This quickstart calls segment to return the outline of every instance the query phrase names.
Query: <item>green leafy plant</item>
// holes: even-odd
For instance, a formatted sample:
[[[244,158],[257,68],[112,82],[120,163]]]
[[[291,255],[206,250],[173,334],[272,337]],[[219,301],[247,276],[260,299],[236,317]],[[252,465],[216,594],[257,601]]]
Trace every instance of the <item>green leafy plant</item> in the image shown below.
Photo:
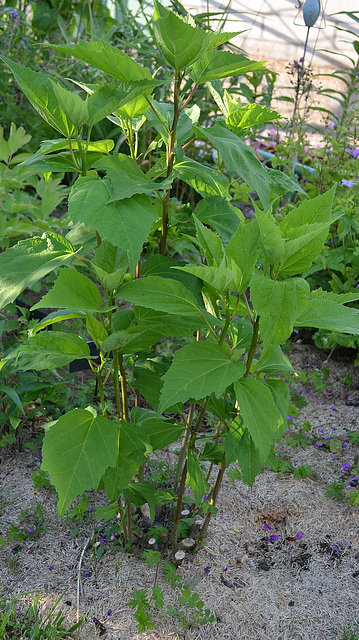
[[[338,479],[334,480],[331,484],[327,486],[326,492],[326,496],[329,498],[338,499],[343,499],[344,495],[345,488],[346,486],[344,481],[338,478]]]
[[[294,207],[281,217],[274,215],[279,196],[294,190],[304,195],[296,181],[263,166],[241,136],[280,115],[259,104],[243,105],[226,91],[213,93],[225,119],[209,127],[192,101],[198,87],[239,74],[264,70],[263,63],[250,61],[245,56],[219,49],[232,35],[198,28],[190,16],[183,17],[156,2],[151,27],[160,55],[171,70],[171,77],[155,80],[149,70],[103,40],[53,46],[56,51],[91,65],[113,78],[98,85],[77,81],[73,91],[49,75],[27,69],[0,55],[36,111],[63,137],[44,141],[37,153],[23,164],[48,172],[69,172],[77,175],[69,193],[69,216],[74,226],[66,236],[50,232],[20,241],[0,255],[0,303],[3,307],[55,269],[55,285],[31,308],[51,311],[31,329],[31,336],[5,355],[0,364],[7,372],[58,369],[76,360],[86,360],[97,380],[99,403],[66,412],[47,427],[43,445],[42,469],[48,472],[58,495],[58,511],[62,516],[75,498],[88,489],[103,488],[111,504],[118,508],[123,545],[132,548],[133,508],[148,504],[152,523],[157,505],[173,505],[171,544],[176,550],[183,505],[192,500],[194,512],[204,513],[204,520],[198,543],[205,538],[227,466],[238,461],[244,481],[251,484],[264,466],[273,464],[275,443],[286,430],[290,393],[283,377],[293,370],[280,345],[285,343],[297,326],[359,334],[358,310],[346,306],[348,296],[310,288],[303,276],[321,253],[334,218],[331,211],[336,187]],[[146,478],[145,469],[152,451],[161,451],[181,439],[172,487],[159,488]],[[255,217],[247,221],[232,204],[230,181],[243,180],[259,200],[253,202]],[[127,153],[115,152],[113,139],[91,141],[93,127],[107,117],[118,126],[127,142]],[[212,163],[199,162],[185,153],[195,139],[216,151]],[[58,330],[57,323],[82,319],[96,352],[75,331]],[[195,610],[198,619],[209,621],[201,603],[185,592],[183,604]],[[146,123],[158,140],[140,153],[140,133]],[[178,201],[181,183],[197,193],[192,205]],[[153,90],[168,82],[172,99],[164,102],[153,98]],[[150,624],[147,593],[139,593],[142,624]],[[116,405],[106,402],[105,389],[111,384]],[[168,353],[168,338],[179,339],[181,346]],[[150,166],[146,156],[149,151],[156,153]],[[176,251],[186,245],[186,260]],[[52,333],[40,329],[53,325]]]
[[[9,600],[2,596],[0,600],[0,632],[2,640],[60,640],[64,638],[71,638],[73,633],[83,625],[85,618],[81,618],[79,622],[69,627],[64,625],[65,617],[58,608],[64,595],[65,591],[58,599],[46,615],[40,615],[39,604],[40,594],[36,595],[31,603],[23,614],[20,614],[18,610],[18,604],[14,598]]]

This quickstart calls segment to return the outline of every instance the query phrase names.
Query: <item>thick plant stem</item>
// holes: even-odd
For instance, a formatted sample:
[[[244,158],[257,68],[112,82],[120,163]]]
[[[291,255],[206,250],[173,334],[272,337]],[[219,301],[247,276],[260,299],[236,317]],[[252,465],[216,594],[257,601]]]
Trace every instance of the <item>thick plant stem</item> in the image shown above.
[[[226,468],[225,454],[222,459],[220,467],[214,487],[213,491],[213,495],[211,501],[210,501],[212,506],[215,506],[221,485]],[[198,539],[199,544],[204,538],[207,532],[208,527],[211,519],[212,513],[208,512],[206,516]]]
[[[174,160],[173,149],[175,144],[177,127],[179,115],[180,115],[179,104],[180,74],[176,70],[174,85],[174,112],[172,126],[169,135],[167,150],[167,169],[166,176],[169,177],[173,169]],[[159,245],[159,253],[164,256],[166,252],[166,244],[168,232],[169,218],[170,190],[168,190],[163,204],[162,215],[161,237]]]
[[[186,455],[188,442],[192,424],[195,407],[195,403],[191,403],[188,416],[187,418],[185,432],[183,438],[180,452],[174,481],[174,491],[176,491],[183,465],[184,460]]]
[[[182,501],[185,485],[187,474],[187,460],[186,460],[183,468],[181,480],[177,498],[177,502],[175,514],[174,519],[172,534],[172,550],[174,554],[177,547],[177,540],[178,526],[182,505]]]
[[[114,372],[113,376],[114,380],[114,387],[116,406],[118,414],[119,420],[122,414],[121,395],[120,389],[119,372],[119,360],[118,351],[114,349],[113,356],[113,362]]]
[[[258,341],[259,323],[259,316],[258,316],[255,321],[253,326],[253,330],[252,339],[250,347],[247,358],[246,367],[246,371],[244,375],[244,377],[248,377],[254,356]]]
[[[100,398],[101,407],[103,415],[104,416],[108,415],[107,414],[106,407],[104,396],[104,390],[102,378],[101,369],[97,374],[97,381]]]
[[[123,536],[126,547],[128,544],[128,536],[127,527],[126,523],[125,516],[121,500],[121,496],[120,496],[117,503],[118,509],[120,516],[123,532]]]
[[[122,354],[118,353],[119,362],[120,376],[121,387],[122,401],[122,419],[128,422],[129,418],[128,409],[128,404],[127,385],[125,369],[124,367]]]

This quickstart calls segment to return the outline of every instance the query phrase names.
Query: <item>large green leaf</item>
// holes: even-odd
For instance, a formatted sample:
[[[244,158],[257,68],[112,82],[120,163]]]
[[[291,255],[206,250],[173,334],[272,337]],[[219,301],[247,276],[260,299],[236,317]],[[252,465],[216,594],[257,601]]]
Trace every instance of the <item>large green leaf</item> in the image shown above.
[[[154,5],[155,6],[153,26],[154,33],[157,44],[167,62],[177,71],[185,68],[194,62],[206,51],[210,44],[210,35],[205,30],[198,28],[189,16],[183,18],[173,12],[166,9],[159,3],[155,0]]]
[[[185,182],[201,195],[204,197],[211,196],[220,196],[225,199],[230,199],[229,190],[229,184],[228,180],[223,174],[216,170],[206,166],[190,158],[186,158],[174,164],[174,171],[178,176],[178,177]]]
[[[47,140],[42,142],[39,149],[33,154],[29,160],[51,153],[65,149],[69,149],[69,143],[68,139],[59,138],[61,139]],[[110,153],[114,146],[114,141],[107,139],[91,142],[90,141],[87,147],[87,151],[93,151],[108,154]],[[76,139],[71,139],[71,146],[74,151],[78,150],[78,143]],[[26,160],[21,164],[28,165],[28,160]]]
[[[118,500],[120,495],[128,485],[130,481],[145,459],[146,453],[152,449],[147,435],[140,426],[129,423],[122,422],[119,428],[119,439],[116,443],[115,456],[115,463],[110,466],[104,475],[104,485],[107,496],[111,501]]]
[[[58,103],[61,109],[65,114],[68,121],[72,123],[76,128],[80,128],[88,121],[88,104],[87,100],[83,100],[78,93],[73,92],[67,89],[59,83],[52,80],[53,89]]]
[[[180,438],[184,429],[184,425],[180,425],[176,424],[172,421],[168,420],[159,419],[155,413],[146,409],[142,409],[135,407],[131,412],[131,422],[137,425],[138,423],[148,436],[152,449],[155,450],[163,449]]]
[[[200,84],[218,79],[236,75],[243,75],[248,72],[265,70],[264,63],[250,60],[242,54],[237,54],[226,51],[211,50],[202,55],[191,67],[189,71],[190,76],[195,83]]]
[[[238,404],[243,420],[244,425],[248,430],[255,446],[258,450],[262,459],[266,460],[276,432],[284,422],[282,416],[275,403],[271,392],[265,383],[255,379],[247,378],[243,378],[235,383],[234,387]]]
[[[237,230],[234,234],[226,249],[226,255],[229,261],[229,265],[236,275],[235,282],[236,291],[240,294],[246,290],[250,282],[260,251],[260,235],[258,222],[255,219],[249,222],[240,224]]]
[[[47,431],[43,442],[42,455],[43,459],[42,468],[49,472],[52,483],[55,487],[59,497],[58,504],[59,515],[62,516],[73,500],[84,491],[91,488],[96,489],[103,474],[107,468],[115,465],[117,456],[118,428],[115,423],[86,409],[76,409],[69,412],[57,420]]]
[[[259,104],[248,104],[230,113],[226,119],[226,124],[229,129],[235,133],[245,130],[254,126],[275,121],[283,117],[277,112]]]
[[[91,280],[81,273],[75,270],[66,268],[61,270],[57,279],[51,290],[36,304],[31,309],[44,308],[64,308],[71,309],[75,311],[98,311],[103,307],[101,294],[98,288]]]
[[[196,218],[200,221],[209,225],[216,231],[217,231],[225,246],[228,244],[235,233],[243,217],[240,210],[235,208],[228,202],[219,196],[209,196],[199,201],[195,210]]]
[[[317,224],[317,227],[324,223],[329,223],[331,219],[331,210],[336,189],[336,184],[328,191],[316,197],[301,203],[295,208],[288,213],[280,224],[283,235],[287,236],[294,230],[305,225]]]
[[[37,334],[30,340],[28,344],[23,344],[13,351],[6,355],[6,359],[10,359],[14,358],[18,368],[23,371],[33,369],[37,371],[57,368],[66,366],[75,359],[84,358],[88,358],[90,355],[89,347],[85,341],[76,335],[63,332],[51,331],[53,332],[42,332]]]
[[[48,273],[54,269],[69,261],[75,253],[74,247],[65,239],[53,233],[48,233],[40,237],[36,236],[22,241],[0,254],[0,309],[17,298],[25,287],[30,287]]]
[[[289,408],[290,400],[290,394],[289,389],[287,384],[284,380],[277,378],[266,378],[265,383],[269,389],[273,397],[275,403],[283,419],[283,423],[275,435],[275,439],[278,439],[287,428],[287,417]]]
[[[357,309],[346,307],[334,301],[323,299],[319,299],[314,296],[310,298],[307,308],[296,320],[295,326],[304,327],[314,327],[319,329],[323,329],[331,331],[337,331],[359,335],[359,312]]]
[[[107,202],[125,199],[137,194],[151,194],[157,190],[169,189],[173,180],[168,180],[158,183],[154,182],[144,174],[138,165],[135,160],[124,154],[119,154],[102,159],[96,163],[95,168],[107,172],[107,176],[110,181],[111,196]]]
[[[240,466],[244,482],[252,486],[256,477],[260,472],[267,459],[268,456],[263,456],[255,445],[248,429],[245,429],[241,440],[239,444],[237,459]]]
[[[260,242],[265,261],[267,264],[276,265],[283,259],[285,252],[285,241],[283,240],[280,228],[276,224],[274,218],[269,211],[262,211],[256,208],[256,219],[259,225],[260,237]]]
[[[195,241],[205,254],[207,262],[212,266],[219,266],[222,261],[224,256],[222,243],[218,235],[201,222],[197,220],[196,216],[192,215],[195,222],[196,232],[196,237]]]
[[[289,276],[299,274],[310,267],[313,261],[317,258],[321,251],[327,238],[329,228],[331,223],[329,222],[325,224],[312,224],[304,225],[294,230],[292,233],[294,237],[285,241],[285,251],[279,272],[283,275]]]
[[[49,45],[53,48],[66,54],[74,57],[99,69],[123,82],[151,79],[151,75],[150,71],[138,64],[130,57],[121,51],[121,49],[113,46],[102,40],[95,42],[88,42],[81,40],[77,44],[57,45]]]
[[[210,486],[206,479],[204,472],[201,467],[197,459],[193,453],[189,450],[187,461],[187,475],[186,486],[191,486],[195,500],[196,505],[199,505],[202,501],[204,494],[209,491]]]
[[[268,357],[274,350],[276,345],[283,343],[288,339],[292,332],[296,318],[303,312],[307,305],[309,292],[309,285],[305,280],[298,278],[294,278],[283,281],[276,281],[259,274],[254,276],[251,282],[251,300],[255,310],[260,315],[260,331],[263,342],[263,357]]]
[[[123,250],[127,251],[131,270],[134,271],[142,249],[143,244],[146,240],[156,215],[155,209],[146,195],[138,195],[118,201],[107,204],[111,194],[109,180],[101,180],[93,175],[79,178],[75,183],[71,191],[69,199],[69,215],[74,222],[81,222],[96,229],[102,236],[114,245],[119,247]]]
[[[186,316],[202,316],[205,312],[199,306],[197,301],[191,292],[181,283],[169,278],[163,278],[156,276],[150,276],[142,278],[121,285],[120,294],[123,299],[134,304],[159,311]]]
[[[32,105],[49,125],[61,133],[66,137],[70,137],[74,130],[74,126],[60,106],[54,91],[53,83],[50,77],[46,73],[32,71],[31,69],[24,67],[1,55],[0,58],[9,68],[12,72],[17,83]]]
[[[221,346],[207,342],[201,341],[186,345],[175,353],[172,364],[163,378],[164,383],[162,389],[160,403],[158,409],[160,413],[170,406],[177,402],[185,402],[191,398],[199,400],[214,393],[218,398],[227,387],[244,374],[245,368],[244,364],[240,362],[233,362],[227,349]]]
[[[220,126],[217,125],[206,129],[202,128],[199,130],[200,134],[209,140],[216,149],[220,152],[222,159],[225,163],[230,171],[236,172],[248,185],[252,189],[257,192],[264,206],[268,206],[270,194],[270,182],[267,170],[258,159],[252,149],[242,140],[232,132]]]
[[[185,267],[180,267],[180,269],[196,276],[221,293],[223,293],[229,289],[234,280],[235,276],[231,270],[222,263],[221,263],[219,267],[211,267],[203,265],[192,265]]]
[[[114,349],[120,349],[122,354],[128,354],[137,353],[147,349],[162,339],[163,337],[168,336],[167,328],[163,325],[151,325],[147,324],[143,326],[139,324],[126,330],[113,333],[103,342],[103,349],[106,351],[110,351]]]
[[[225,434],[223,439],[224,443],[224,449],[226,457],[226,463],[227,467],[232,463],[237,461],[240,454],[241,440],[243,436],[244,431],[243,424],[243,420],[239,414],[230,424],[228,432]]]

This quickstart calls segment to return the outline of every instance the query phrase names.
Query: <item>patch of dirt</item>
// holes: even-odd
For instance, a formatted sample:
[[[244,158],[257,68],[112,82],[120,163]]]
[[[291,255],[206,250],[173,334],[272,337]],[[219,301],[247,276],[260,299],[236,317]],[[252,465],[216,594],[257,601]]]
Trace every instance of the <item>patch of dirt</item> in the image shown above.
[[[359,447],[345,439],[358,430],[359,409],[347,402],[359,386],[359,373],[350,360],[340,362],[332,357],[325,363],[325,353],[305,344],[294,344],[290,356],[294,367],[311,375],[329,369],[324,391],[314,391],[313,382],[303,382],[298,378],[296,393],[307,401],[298,418],[290,420],[287,435],[278,445],[278,453],[297,468],[307,464],[316,472],[302,479],[285,472],[277,474],[267,469],[257,477],[252,487],[225,477],[218,504],[219,512],[211,521],[205,547],[185,561],[178,570],[193,591],[197,591],[216,617],[213,625],[178,631],[176,619],[155,612],[156,630],[139,634],[128,603],[135,588],[152,588],[155,570],[149,569],[136,551],[132,555],[111,551],[106,552],[94,567],[92,550],[87,548],[83,556],[78,592],[78,570],[80,557],[91,531],[83,527],[75,538],[68,536],[69,526],[57,516],[53,489],[34,489],[31,474],[41,466],[38,452],[23,448],[19,451],[10,447],[1,452],[0,477],[0,527],[4,537],[11,523],[17,523],[21,510],[34,508],[36,501],[42,505],[47,528],[37,541],[30,540],[8,542],[0,552],[0,579],[5,595],[18,594],[25,605],[32,597],[25,592],[40,591],[43,611],[47,610],[66,589],[61,608],[69,624],[76,620],[76,605],[78,596],[80,615],[88,613],[88,618],[79,635],[80,639],[133,640],[278,640],[340,640],[343,626],[358,617],[359,573],[359,508],[348,504],[347,499],[335,500],[326,497],[326,486],[338,478],[342,478],[352,492],[359,489],[350,487],[353,465],[358,466]],[[309,442],[305,449],[295,445],[298,428],[306,420],[312,425],[304,434]],[[178,595],[159,577],[165,596],[165,604],[178,605]],[[329,448],[330,439],[340,440],[345,446],[333,452]],[[344,376],[352,376],[352,388],[347,389]],[[342,469],[344,462],[351,467]]]

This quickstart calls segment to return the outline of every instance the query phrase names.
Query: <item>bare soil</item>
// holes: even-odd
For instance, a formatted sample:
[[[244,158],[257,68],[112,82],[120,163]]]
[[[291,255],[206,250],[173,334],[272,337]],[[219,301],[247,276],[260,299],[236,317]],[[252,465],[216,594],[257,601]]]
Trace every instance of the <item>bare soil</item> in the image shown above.
[[[156,629],[138,634],[131,610],[127,605],[135,588],[152,588],[155,569],[148,569],[135,547],[132,555],[119,551],[108,550],[94,567],[92,550],[89,546],[84,553],[80,571],[80,588],[78,592],[78,568],[81,554],[90,533],[84,525],[74,539],[67,535],[70,527],[56,515],[55,496],[53,489],[33,489],[32,473],[40,467],[40,453],[16,446],[2,450],[0,461],[0,529],[5,538],[11,523],[18,524],[21,511],[42,503],[47,530],[36,540],[10,541],[0,550],[0,581],[5,597],[18,594],[25,607],[34,592],[41,592],[40,605],[45,612],[67,588],[60,606],[69,624],[76,620],[76,603],[79,596],[79,614],[88,613],[87,620],[77,637],[89,640],[102,637],[108,640],[279,640],[341,640],[343,625],[358,622],[359,582],[359,507],[348,504],[347,498],[337,500],[326,498],[326,486],[339,477],[347,484],[346,492],[359,490],[350,486],[354,466],[358,467],[359,447],[345,438],[358,431],[359,408],[348,398],[354,398],[359,384],[358,370],[350,359],[335,360],[334,355],[323,365],[326,354],[310,346],[294,344],[290,356],[293,367],[308,374],[328,367],[329,375],[325,391],[315,392],[312,382],[297,382],[296,391],[308,402],[298,417],[289,422],[287,437],[278,444],[277,451],[295,466],[310,465],[314,472],[302,479],[291,473],[276,473],[267,469],[257,477],[252,488],[226,476],[220,496],[218,515],[212,519],[204,548],[184,561],[179,571],[192,590],[197,591],[216,617],[213,625],[178,630],[178,620],[156,611],[154,615]],[[295,445],[298,427],[308,420],[312,428],[304,434],[310,442],[304,449]],[[178,595],[159,576],[159,582],[164,590],[166,604],[178,605]],[[345,446],[333,454],[328,447],[330,438],[341,440]],[[344,376],[352,376],[352,389],[346,388]],[[342,470],[343,462],[352,467]],[[268,542],[270,535],[279,537]]]

